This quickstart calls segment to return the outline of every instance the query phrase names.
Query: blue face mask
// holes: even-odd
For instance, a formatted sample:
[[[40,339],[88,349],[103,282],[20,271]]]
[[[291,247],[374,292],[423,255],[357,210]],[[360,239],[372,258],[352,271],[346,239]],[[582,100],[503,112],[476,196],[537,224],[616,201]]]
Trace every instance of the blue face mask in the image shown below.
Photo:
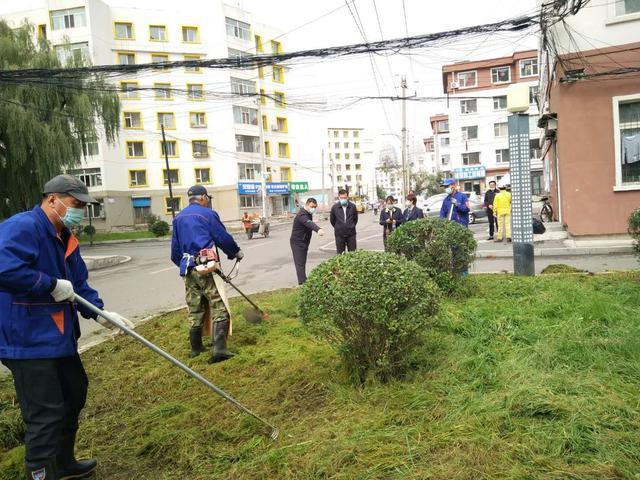
[[[348,200],[346,199],[340,199],[340,203],[342,206],[346,206],[348,204]]]
[[[316,210],[316,207],[311,207],[313,208],[309,208],[309,210],[308,210],[311,215],[315,214]]]
[[[84,217],[84,209],[80,209],[67,206],[59,200],[57,200],[61,203],[66,207],[66,212],[64,217],[60,217],[61,220],[66,227],[69,228],[80,225]]]

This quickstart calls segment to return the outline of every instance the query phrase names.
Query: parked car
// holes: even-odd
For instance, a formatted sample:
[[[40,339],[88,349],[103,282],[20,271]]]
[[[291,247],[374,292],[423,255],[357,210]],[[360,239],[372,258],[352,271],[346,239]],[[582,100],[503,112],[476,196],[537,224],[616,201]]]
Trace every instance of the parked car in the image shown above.
[[[484,207],[482,198],[474,193],[465,192],[469,199],[470,204],[469,221],[470,224],[474,224],[479,219],[486,218],[487,216],[486,211]],[[428,198],[422,203],[421,207],[426,216],[439,216],[443,201],[447,194],[443,193],[434,195]]]

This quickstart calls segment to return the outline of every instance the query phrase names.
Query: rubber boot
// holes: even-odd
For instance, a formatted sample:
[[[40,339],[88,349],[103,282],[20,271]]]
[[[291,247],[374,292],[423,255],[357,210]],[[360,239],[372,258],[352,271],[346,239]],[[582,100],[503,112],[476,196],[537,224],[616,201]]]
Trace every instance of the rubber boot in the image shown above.
[[[203,346],[202,339],[202,327],[192,327],[189,332],[190,346],[191,344],[191,351],[189,355],[190,358],[193,358],[206,351],[205,347]]]
[[[230,319],[223,319],[214,321],[213,343],[212,356],[209,360],[209,363],[217,363],[232,358],[235,354],[231,352],[227,348],[227,340],[230,324]]]
[[[61,437],[58,447],[58,453],[56,459],[59,480],[76,479],[81,479],[90,476],[95,470],[97,466],[97,460],[93,459],[80,460],[76,460],[74,452],[76,435],[75,432]]]
[[[41,461],[25,462],[26,480],[60,480],[56,466],[56,457],[51,457]]]

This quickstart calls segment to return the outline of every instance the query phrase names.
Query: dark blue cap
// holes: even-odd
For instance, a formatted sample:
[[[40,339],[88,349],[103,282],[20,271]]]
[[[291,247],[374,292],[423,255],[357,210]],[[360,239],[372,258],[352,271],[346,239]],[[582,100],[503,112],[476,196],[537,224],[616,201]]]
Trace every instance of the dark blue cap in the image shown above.
[[[448,178],[443,180],[441,185],[444,186],[449,186],[454,185],[456,184],[456,180],[452,178]]]
[[[201,185],[195,185],[188,189],[187,195],[188,197],[201,196],[207,196],[209,197],[208,193],[205,187]]]

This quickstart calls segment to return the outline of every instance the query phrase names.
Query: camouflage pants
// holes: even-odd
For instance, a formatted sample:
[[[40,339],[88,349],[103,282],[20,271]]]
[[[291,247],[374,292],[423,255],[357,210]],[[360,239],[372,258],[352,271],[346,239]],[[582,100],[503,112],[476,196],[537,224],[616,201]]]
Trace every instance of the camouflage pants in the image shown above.
[[[213,275],[200,276],[193,268],[185,278],[185,284],[186,300],[191,328],[196,327],[202,327],[206,317],[208,308],[210,309],[212,321],[224,320],[229,319],[229,315],[214,282]]]

